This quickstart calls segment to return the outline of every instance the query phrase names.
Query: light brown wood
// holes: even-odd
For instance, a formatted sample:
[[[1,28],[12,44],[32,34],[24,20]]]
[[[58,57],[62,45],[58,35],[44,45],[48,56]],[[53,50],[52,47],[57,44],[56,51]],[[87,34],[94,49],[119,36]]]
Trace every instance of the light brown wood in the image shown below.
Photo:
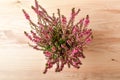
[[[48,10],[49,13],[56,12],[56,8],[60,8],[62,13],[66,15],[68,18],[72,7],[79,8],[81,9],[81,14],[76,18],[78,19],[83,17],[88,14],[90,15],[91,22],[90,26],[93,30],[94,39],[93,39],[92,43],[86,46],[84,50],[84,53],[86,57],[85,59],[82,59],[83,64],[79,70],[77,69],[72,68],[68,69],[66,66],[63,71],[59,73],[54,73],[54,68],[50,70],[49,70],[47,74],[42,74],[43,70],[44,70],[45,58],[41,51],[37,51],[33,49],[27,45],[28,40],[24,35],[23,33],[25,29],[25,31],[29,31],[30,29],[29,25],[25,19],[23,14],[22,13],[21,9],[23,8],[27,10],[32,16],[35,20],[35,16],[33,12],[30,8],[30,5],[34,3],[34,0],[0,0],[0,80],[120,80],[120,0],[48,0],[39,0],[39,3]]]

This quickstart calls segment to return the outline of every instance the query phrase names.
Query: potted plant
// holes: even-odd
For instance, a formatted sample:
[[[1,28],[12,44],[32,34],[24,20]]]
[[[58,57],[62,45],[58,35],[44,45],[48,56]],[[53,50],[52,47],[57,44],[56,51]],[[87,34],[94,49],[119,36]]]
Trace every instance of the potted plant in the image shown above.
[[[65,65],[68,65],[68,67],[72,66],[76,68],[80,68],[81,63],[82,64],[80,59],[85,57],[83,53],[83,47],[87,44],[92,40],[92,30],[88,28],[89,20],[89,16],[88,14],[85,18],[81,19],[77,22],[75,22],[75,19],[78,14],[79,14],[80,10],[79,8],[76,12],[75,8],[72,8],[72,12],[71,13],[69,21],[64,15],[60,13],[60,9],[57,9],[57,15],[59,16],[55,16],[54,12],[52,16],[50,16],[47,12],[42,6],[38,4],[37,0],[35,0],[35,6],[30,7],[35,11],[35,12],[37,16],[38,20],[38,22],[34,23],[31,19],[28,13],[23,9],[23,12],[26,18],[29,22],[32,29],[30,32],[31,33],[24,32],[27,37],[33,42],[35,43],[35,45],[31,45],[34,49],[38,50],[42,50],[44,55],[45,55],[46,59],[47,60],[45,69],[43,73],[46,73],[48,69],[52,68],[54,64],[55,65],[56,63],[56,67],[55,71],[58,72],[62,71]]]

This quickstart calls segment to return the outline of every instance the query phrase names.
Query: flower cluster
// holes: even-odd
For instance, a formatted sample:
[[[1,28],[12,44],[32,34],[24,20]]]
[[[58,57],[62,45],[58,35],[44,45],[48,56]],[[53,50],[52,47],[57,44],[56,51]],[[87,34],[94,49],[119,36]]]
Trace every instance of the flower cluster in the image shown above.
[[[79,14],[80,10],[79,8],[76,12],[75,8],[72,9],[71,15],[69,20],[63,15],[60,13],[60,9],[57,10],[57,12],[58,16],[55,16],[54,12],[52,16],[48,15],[47,11],[41,6],[38,4],[37,0],[35,0],[35,6],[30,7],[35,11],[36,15],[37,13],[38,22],[36,23],[33,22],[30,17],[28,13],[23,9],[23,12],[26,18],[29,22],[31,26],[32,30],[31,29],[30,33],[24,32],[27,37],[33,42],[35,43],[35,46],[31,45],[34,49],[38,50],[42,50],[47,60],[45,69],[43,73],[46,73],[48,69],[52,68],[54,64],[55,65],[56,63],[56,67],[55,71],[58,72],[62,71],[65,65],[68,65],[68,67],[72,66],[76,68],[80,68],[81,63],[82,65],[80,58],[85,58],[84,54],[83,53],[83,47],[92,40],[92,30],[90,29],[88,29],[88,25],[90,21],[89,22],[89,17],[88,15],[84,18],[80,20],[77,22],[75,22],[75,17]]]

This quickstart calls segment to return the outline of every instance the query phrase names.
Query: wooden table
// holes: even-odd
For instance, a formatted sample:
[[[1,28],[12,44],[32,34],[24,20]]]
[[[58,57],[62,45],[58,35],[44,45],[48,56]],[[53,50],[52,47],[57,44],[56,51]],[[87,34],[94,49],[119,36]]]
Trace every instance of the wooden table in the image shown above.
[[[48,71],[48,73],[44,75],[42,73],[44,69],[45,59],[44,55],[40,52],[33,49],[27,45],[28,39],[24,36],[23,31],[29,31],[30,29],[29,25],[25,19],[22,13],[21,9],[23,8],[30,12],[33,17],[35,15],[34,14],[32,10],[30,10],[30,5],[33,4],[34,0],[4,0],[0,0],[0,80],[120,80],[120,0],[48,0],[39,0],[39,3],[48,10],[49,13],[56,12],[56,8],[60,8],[62,13],[66,15],[67,15],[68,18],[72,7],[79,8],[81,9],[81,14],[76,18],[78,19],[83,17],[87,14],[91,15],[90,16],[91,22],[90,26],[93,30],[94,39],[91,44],[90,44],[84,49],[84,53],[86,57],[86,59],[82,59],[83,64],[79,70],[72,68],[68,69],[66,66],[64,69],[61,73],[56,73],[54,72],[54,68]]]

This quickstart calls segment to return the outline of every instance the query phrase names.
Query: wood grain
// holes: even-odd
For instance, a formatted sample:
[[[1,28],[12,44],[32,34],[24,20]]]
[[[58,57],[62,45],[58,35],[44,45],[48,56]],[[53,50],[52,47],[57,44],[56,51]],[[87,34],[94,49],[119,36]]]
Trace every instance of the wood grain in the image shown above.
[[[29,31],[30,29],[29,25],[25,19],[22,13],[21,9],[23,8],[27,10],[33,16],[35,15],[34,14],[32,10],[30,10],[30,5],[33,4],[34,0],[0,0],[0,80],[120,80],[120,0],[69,0],[69,2],[66,0],[58,0],[60,1],[54,0],[39,0],[39,3],[45,7],[51,15],[52,12],[56,12],[56,8],[60,8],[62,13],[66,15],[69,19],[69,14],[72,7],[79,8],[81,9],[81,14],[77,17],[77,21],[78,19],[83,17],[88,14],[90,15],[91,22],[90,26],[93,30],[94,39],[93,40],[91,44],[87,45],[84,49],[84,53],[86,57],[85,59],[82,59],[83,64],[79,70],[77,69],[72,68],[68,69],[67,67],[60,73],[56,73],[54,72],[54,68],[50,70],[46,75],[42,74],[43,70],[44,70],[45,58],[41,51],[37,51],[33,49],[27,45],[28,39],[23,35],[24,30]],[[33,20],[36,18],[32,16]]]

